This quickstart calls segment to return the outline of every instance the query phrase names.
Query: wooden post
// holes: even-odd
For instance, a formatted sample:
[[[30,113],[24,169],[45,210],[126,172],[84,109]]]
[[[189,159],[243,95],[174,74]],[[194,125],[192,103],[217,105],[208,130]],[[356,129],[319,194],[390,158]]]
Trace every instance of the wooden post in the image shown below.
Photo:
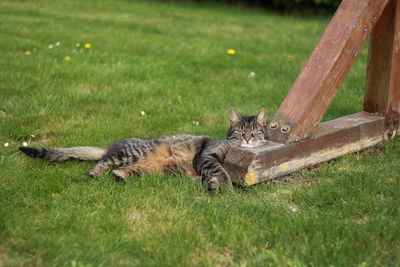
[[[400,103],[400,2],[397,0],[391,0],[386,7],[381,17],[377,23],[372,33],[369,54],[366,88],[364,103],[364,110],[373,113],[383,114],[386,118],[387,126],[389,130],[388,135],[393,136],[399,127]]]
[[[343,0],[316,47],[298,76],[294,84],[281,105],[277,113],[272,120],[269,126],[269,135],[271,140],[282,143],[288,143],[301,140],[310,136],[315,130],[327,109],[331,101],[338,90],[365,41],[369,35],[389,0]]]

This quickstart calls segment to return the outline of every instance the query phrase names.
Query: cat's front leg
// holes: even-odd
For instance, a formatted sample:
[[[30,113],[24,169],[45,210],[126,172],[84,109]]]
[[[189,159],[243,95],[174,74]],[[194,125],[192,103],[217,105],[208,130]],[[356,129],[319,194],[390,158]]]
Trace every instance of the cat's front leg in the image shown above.
[[[220,193],[219,192],[220,188],[220,183],[218,178],[216,177],[212,177],[208,179],[206,179],[206,185],[209,191],[210,192],[214,194]]]
[[[223,168],[214,174],[212,175],[207,175],[203,176],[203,182],[211,193],[215,194],[219,193],[221,187],[227,188],[227,189],[231,190],[233,189],[233,185],[230,177]]]
[[[230,176],[223,167],[222,165],[216,157],[211,155],[203,157],[200,161],[196,162],[196,170],[198,171],[202,178],[203,183],[208,189],[211,193],[219,193],[221,186],[230,189],[234,188],[233,187]]]

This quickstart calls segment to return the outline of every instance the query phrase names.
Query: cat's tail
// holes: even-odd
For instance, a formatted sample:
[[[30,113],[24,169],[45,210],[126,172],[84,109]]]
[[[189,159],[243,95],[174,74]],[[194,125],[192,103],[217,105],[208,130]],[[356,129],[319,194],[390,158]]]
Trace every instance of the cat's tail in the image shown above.
[[[97,161],[101,159],[106,154],[106,149],[94,147],[83,147],[61,148],[42,148],[24,147],[20,147],[19,150],[20,150],[30,157],[48,159],[46,160],[57,162],[65,161],[74,159],[88,161]]]

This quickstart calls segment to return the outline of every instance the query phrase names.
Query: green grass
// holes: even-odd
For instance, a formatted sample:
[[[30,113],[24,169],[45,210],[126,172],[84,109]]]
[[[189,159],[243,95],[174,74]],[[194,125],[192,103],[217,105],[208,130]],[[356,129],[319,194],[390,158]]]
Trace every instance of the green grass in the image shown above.
[[[261,107],[268,107],[270,116],[274,114],[328,22],[328,17],[282,16],[269,12],[255,10],[247,11],[226,6],[167,3],[148,1],[103,1],[41,0],[29,1],[1,0],[0,9],[0,266],[24,266],[29,265],[52,266],[237,266],[303,266],[353,266],[400,265],[400,139],[385,143],[361,153],[348,155],[310,170],[304,170],[273,183],[243,188],[211,197],[200,184],[185,177],[163,177],[148,175],[131,181],[125,186],[115,183],[106,175],[98,181],[90,181],[83,175],[92,165],[84,162],[53,163],[27,158],[16,150],[24,140],[35,146],[63,147],[81,145],[103,146],[112,141],[134,136],[158,136],[178,133],[207,134],[216,138],[223,138],[227,127],[227,110],[233,106],[243,113],[253,114]],[[364,49],[326,115],[325,120],[361,111],[367,53]],[[92,48],[81,51],[75,43],[92,43]],[[229,47],[238,50],[234,56],[225,54]],[[62,46],[49,49],[48,45],[60,41]],[[249,78],[249,72],[255,72],[257,77]]]

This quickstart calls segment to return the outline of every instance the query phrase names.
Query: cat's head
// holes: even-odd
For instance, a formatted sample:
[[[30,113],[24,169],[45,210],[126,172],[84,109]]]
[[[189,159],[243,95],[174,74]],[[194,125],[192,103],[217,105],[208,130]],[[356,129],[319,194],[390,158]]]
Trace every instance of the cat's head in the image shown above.
[[[242,147],[251,147],[260,145],[267,142],[267,131],[266,127],[267,117],[267,113],[265,109],[260,110],[257,115],[253,116],[241,116],[233,109],[229,111],[230,123],[230,127],[227,134],[227,139],[235,139],[240,141]]]

